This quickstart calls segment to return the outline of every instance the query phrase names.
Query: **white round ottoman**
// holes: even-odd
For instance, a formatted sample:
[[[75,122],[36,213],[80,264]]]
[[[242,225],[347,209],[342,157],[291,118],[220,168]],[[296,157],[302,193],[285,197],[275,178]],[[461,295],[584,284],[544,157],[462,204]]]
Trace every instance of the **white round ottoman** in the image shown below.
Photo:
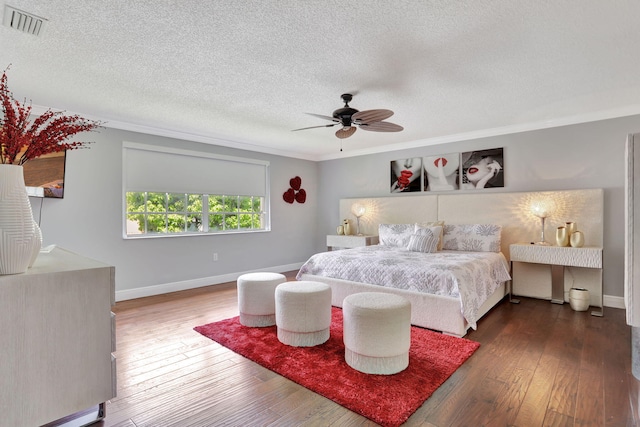
[[[370,374],[394,374],[406,369],[409,363],[409,354],[411,331],[411,304],[407,299],[397,295],[375,292],[366,292],[349,295],[343,300],[343,332],[345,348],[345,360],[349,366],[359,371]]]
[[[266,272],[258,272],[244,274],[237,278],[237,287],[239,311],[239,319],[241,324],[250,327],[263,327],[275,325],[275,303],[274,296],[276,287],[287,280],[283,274]]]
[[[323,283],[310,281],[291,281],[276,286],[275,294],[277,336],[280,342],[287,345],[299,347],[315,346],[326,342],[330,337],[331,314],[331,287]]]

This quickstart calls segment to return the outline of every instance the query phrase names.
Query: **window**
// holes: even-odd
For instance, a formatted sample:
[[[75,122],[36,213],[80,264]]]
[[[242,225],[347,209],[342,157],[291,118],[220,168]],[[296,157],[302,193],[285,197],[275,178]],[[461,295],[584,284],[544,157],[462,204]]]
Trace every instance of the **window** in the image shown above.
[[[124,142],[123,147],[124,219],[124,237],[129,238],[221,233],[269,231],[268,162],[130,143]]]
[[[262,208],[263,202],[262,198],[257,197],[235,196],[208,196],[208,203],[209,211],[207,224],[210,230],[242,230],[261,229],[264,215]]]
[[[207,233],[240,231],[265,230],[264,222],[265,214],[262,208],[265,200],[261,197],[187,194],[146,192],[126,192],[127,204],[127,235],[152,235],[194,233]]]

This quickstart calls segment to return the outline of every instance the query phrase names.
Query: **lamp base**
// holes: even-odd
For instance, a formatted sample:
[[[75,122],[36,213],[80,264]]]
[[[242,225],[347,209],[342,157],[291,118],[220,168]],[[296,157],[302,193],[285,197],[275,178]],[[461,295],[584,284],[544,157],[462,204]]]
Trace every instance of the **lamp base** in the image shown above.
[[[543,241],[539,241],[541,242],[535,242],[535,245],[547,246],[551,246],[551,244],[547,242]]]

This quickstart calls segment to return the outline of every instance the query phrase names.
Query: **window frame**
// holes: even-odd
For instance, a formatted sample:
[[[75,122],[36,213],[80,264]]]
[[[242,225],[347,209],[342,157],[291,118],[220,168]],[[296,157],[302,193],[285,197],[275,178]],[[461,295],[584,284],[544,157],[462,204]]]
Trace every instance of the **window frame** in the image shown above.
[[[271,232],[270,207],[270,179],[269,162],[267,161],[222,155],[211,153],[134,143],[123,141],[122,217],[122,233],[123,239],[139,239],[196,236],[204,236]],[[218,160],[228,162],[237,162],[264,167],[264,173],[265,195],[219,194],[212,194],[189,191],[182,192],[154,191],[147,189],[138,189],[128,188],[127,175],[127,149],[143,150],[161,153],[190,156],[199,159],[210,159],[214,162]],[[127,193],[143,193],[145,198],[145,205],[144,212],[139,213],[145,216],[145,222],[149,214],[158,214],[168,216],[177,212],[168,211],[168,199],[173,195],[181,194],[185,196],[184,212],[177,214],[185,214],[185,221],[190,213],[200,215],[202,219],[203,231],[170,232],[154,233],[127,234],[127,225],[129,217],[127,198]],[[261,210],[256,213],[246,213],[250,215],[258,215],[262,220],[262,228],[252,228],[216,229],[212,231],[209,227],[209,216],[218,212],[210,211],[209,197],[235,197],[238,209],[240,205],[238,198],[252,197],[261,199]],[[147,211],[146,200],[146,193],[165,194],[165,211],[159,212]],[[202,197],[202,210],[198,212],[191,212],[188,208],[188,199],[189,195],[198,195]],[[240,215],[244,213],[238,210],[232,212],[220,211],[221,215]],[[211,167],[216,167],[213,162]]]

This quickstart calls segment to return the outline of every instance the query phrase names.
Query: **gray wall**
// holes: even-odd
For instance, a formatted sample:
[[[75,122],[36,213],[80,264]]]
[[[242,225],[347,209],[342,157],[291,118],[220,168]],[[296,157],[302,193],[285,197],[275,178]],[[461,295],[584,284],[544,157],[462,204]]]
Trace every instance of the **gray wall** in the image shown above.
[[[116,266],[116,291],[136,290],[189,281],[216,283],[243,272],[264,269],[292,268],[304,262],[312,253],[325,250],[325,235],[334,233],[339,221],[338,202],[341,197],[389,196],[389,162],[396,159],[504,147],[505,188],[482,190],[502,192],[598,188],[605,188],[604,294],[610,296],[623,297],[624,213],[624,147],[627,134],[640,131],[640,115],[589,123],[451,143],[316,163],[307,161],[113,129],[104,129],[88,138],[96,142],[89,148],[68,152],[64,200],[31,198],[35,218],[40,220],[45,245],[54,244]],[[125,141],[162,145],[270,161],[272,231],[267,233],[198,236],[132,240],[122,239],[122,184],[121,145]],[[281,195],[289,186],[289,179],[297,175],[302,178],[302,186],[308,194],[306,204],[286,204]],[[213,252],[219,253],[219,261],[213,262]],[[413,194],[397,194],[392,197],[411,197]]]
[[[403,158],[452,153],[504,147],[505,188],[481,190],[488,192],[505,192],[603,188],[605,197],[604,225],[604,295],[623,297],[624,263],[624,168],[625,154],[624,149],[627,134],[640,131],[640,116],[628,117],[534,131],[470,140],[385,153],[320,162],[319,174],[319,240],[326,234],[335,234],[335,228],[339,223],[338,202],[340,198],[385,196],[410,197],[421,193],[390,194],[390,161]],[[322,250],[324,244],[320,240],[316,249]],[[348,151],[348,139],[344,145]],[[539,236],[531,236],[534,241]]]
[[[45,246],[53,244],[112,265],[116,266],[116,290],[120,291],[206,278],[214,283],[218,277],[222,281],[232,274],[281,266],[291,269],[291,264],[300,264],[316,251],[314,240],[308,237],[318,235],[317,226],[318,204],[317,196],[317,163],[313,162],[186,141],[112,129],[103,129],[84,138],[96,142],[87,149],[68,151],[67,156],[64,199],[30,199],[35,219],[40,221]],[[122,239],[122,141],[153,144],[270,161],[271,191],[271,232],[222,235],[191,236],[129,240]],[[299,175],[308,196],[305,204],[286,204],[281,196],[289,187],[289,179]],[[213,252],[218,252],[219,261],[213,262]]]

